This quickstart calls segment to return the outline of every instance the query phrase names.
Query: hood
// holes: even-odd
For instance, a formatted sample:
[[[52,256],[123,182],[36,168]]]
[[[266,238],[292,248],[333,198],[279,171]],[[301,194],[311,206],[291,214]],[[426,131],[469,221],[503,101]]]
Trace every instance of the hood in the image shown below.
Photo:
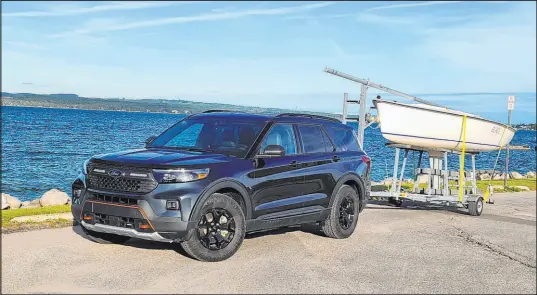
[[[129,150],[112,153],[93,156],[94,159],[107,161],[152,166],[157,166],[161,165],[165,166],[186,165],[202,165],[216,163],[228,162],[235,158],[219,154],[179,150],[161,149],[152,148],[150,149],[143,149]]]

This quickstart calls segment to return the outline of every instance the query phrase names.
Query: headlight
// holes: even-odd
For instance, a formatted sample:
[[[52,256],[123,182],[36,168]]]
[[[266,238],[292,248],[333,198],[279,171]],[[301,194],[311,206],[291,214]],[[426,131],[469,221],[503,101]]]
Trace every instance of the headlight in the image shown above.
[[[176,169],[168,170],[154,169],[153,172],[155,179],[160,183],[181,183],[199,180],[206,178],[208,176],[210,169],[194,169],[190,170],[184,169]]]
[[[88,173],[87,168],[88,163],[90,162],[91,158],[86,160],[85,160],[82,166],[82,172],[85,176]]]

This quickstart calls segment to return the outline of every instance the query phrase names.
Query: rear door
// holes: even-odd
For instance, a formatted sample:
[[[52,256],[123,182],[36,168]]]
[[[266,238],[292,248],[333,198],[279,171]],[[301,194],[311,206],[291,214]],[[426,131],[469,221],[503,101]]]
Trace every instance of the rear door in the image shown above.
[[[338,168],[343,173],[351,171],[361,176],[363,180],[367,180],[369,176],[370,163],[364,163],[362,156],[366,155],[359,147],[356,134],[352,128],[345,126],[327,125],[323,127],[336,147],[334,155],[338,157],[339,164]]]
[[[330,140],[325,132],[320,125],[312,124],[298,124],[297,127],[304,156],[302,161],[304,166],[305,182],[303,189],[303,194],[312,200],[302,205],[306,206],[315,205],[320,205],[324,207],[328,207],[329,200],[338,178],[337,160],[334,156],[335,147]]]

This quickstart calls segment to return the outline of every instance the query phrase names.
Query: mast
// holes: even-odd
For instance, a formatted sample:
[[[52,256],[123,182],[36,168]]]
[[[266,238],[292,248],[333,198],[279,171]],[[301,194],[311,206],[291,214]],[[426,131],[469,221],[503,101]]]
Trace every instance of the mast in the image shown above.
[[[381,90],[407,99],[419,102],[425,104],[438,107],[445,108],[447,109],[447,107],[425,100],[420,98],[403,93],[389,88],[372,82],[368,80],[361,79],[348,74],[343,73],[329,68],[325,68],[324,71],[328,73],[359,83],[363,85]]]

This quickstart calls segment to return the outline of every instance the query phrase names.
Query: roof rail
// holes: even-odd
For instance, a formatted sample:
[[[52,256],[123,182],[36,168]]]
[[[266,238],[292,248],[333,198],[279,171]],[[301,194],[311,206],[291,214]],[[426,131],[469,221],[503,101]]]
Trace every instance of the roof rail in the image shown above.
[[[216,110],[209,110],[201,112],[203,113],[210,113],[225,112],[237,112],[244,113],[241,111],[225,110],[220,110],[214,109]]]
[[[283,113],[276,116],[277,117],[301,117],[318,119],[327,120],[329,121],[341,123],[341,122],[339,119],[331,117],[319,115],[310,114],[298,113]]]

